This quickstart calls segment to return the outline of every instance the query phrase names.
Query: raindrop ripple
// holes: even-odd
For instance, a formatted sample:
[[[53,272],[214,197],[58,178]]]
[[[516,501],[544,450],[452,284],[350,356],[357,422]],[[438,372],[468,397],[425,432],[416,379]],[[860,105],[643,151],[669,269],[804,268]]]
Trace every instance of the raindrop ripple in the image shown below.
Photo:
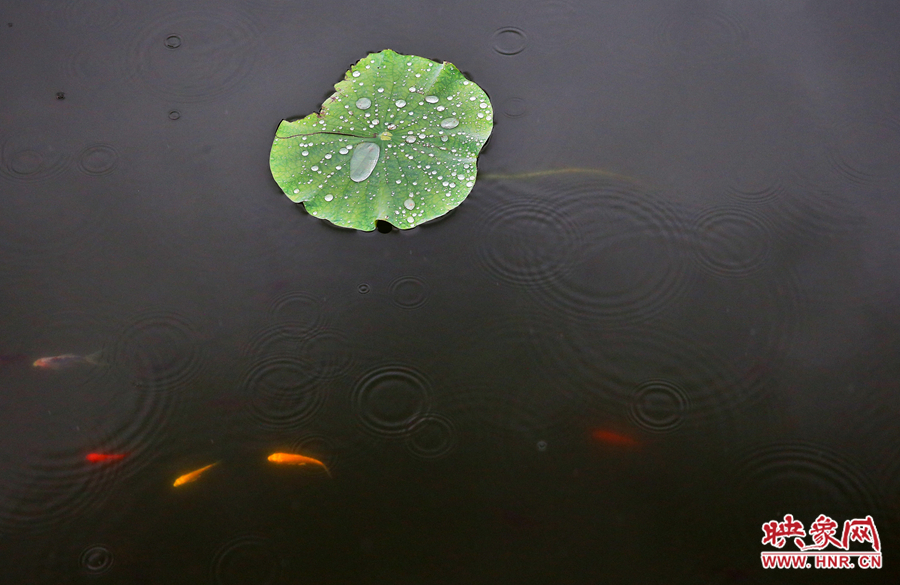
[[[243,13],[237,9],[217,8],[198,10],[186,10],[179,8],[148,23],[135,35],[124,76],[165,97],[184,102],[196,102],[214,99],[247,86],[246,79],[253,71],[259,52],[255,50],[258,40],[258,31]],[[166,42],[174,30],[179,31],[178,36],[185,42],[176,50],[167,47]]]
[[[669,206],[663,196],[642,190],[635,185],[588,176],[578,177],[557,177],[546,178],[546,191],[553,195],[553,206],[557,215],[566,219],[577,238],[567,238],[574,258],[566,258],[567,267],[551,285],[535,289],[534,294],[549,310],[566,315],[581,324],[602,324],[608,326],[627,326],[653,317],[687,293],[691,274],[686,249],[682,213]]]
[[[443,458],[452,452],[457,442],[457,432],[455,424],[447,417],[437,414],[428,414],[414,421],[411,426],[405,440],[407,449],[417,458],[428,460]]]
[[[262,427],[276,430],[297,429],[314,418],[324,405],[325,395],[322,389],[308,373],[309,367],[299,360],[285,357],[277,357],[260,361],[252,366],[247,373],[242,384],[245,393],[249,394],[251,413],[254,418]]]
[[[240,585],[252,583],[256,585],[270,585],[280,581],[281,561],[278,554],[270,540],[256,535],[242,535],[233,538],[220,545],[213,556],[210,569],[210,581],[216,585]]]
[[[397,279],[392,282],[390,286],[391,297],[394,304],[399,307],[405,309],[415,309],[424,305],[428,299],[429,290],[427,285],[424,280],[410,276],[405,276]]]
[[[412,367],[396,364],[376,368],[367,373],[358,380],[352,393],[352,407],[355,415],[366,431],[378,436],[389,438],[402,436],[409,432],[414,423],[428,412],[431,395],[431,383],[425,375]]]
[[[749,276],[763,268],[771,254],[772,236],[772,228],[763,215],[745,207],[729,207],[714,207],[700,214],[695,223],[692,246],[694,257],[701,269],[714,275],[727,278],[741,278]]]

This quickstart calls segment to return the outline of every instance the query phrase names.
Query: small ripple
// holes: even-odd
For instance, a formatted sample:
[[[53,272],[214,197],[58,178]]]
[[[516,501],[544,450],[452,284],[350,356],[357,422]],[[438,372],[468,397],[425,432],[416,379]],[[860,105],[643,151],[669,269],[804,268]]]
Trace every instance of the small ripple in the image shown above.
[[[276,356],[301,358],[303,350],[303,345],[315,332],[302,327],[296,327],[289,325],[277,324],[269,326],[254,333],[246,343],[243,349],[243,355],[247,357],[271,357]]]
[[[301,292],[289,292],[274,300],[269,310],[270,318],[280,324],[289,326],[294,329],[305,330],[313,330],[318,328],[322,325],[323,319],[322,302],[312,295]]]
[[[554,211],[573,225],[578,237],[571,251],[575,255],[568,269],[549,285],[535,290],[535,296],[551,310],[567,315],[581,323],[600,323],[606,325],[626,325],[655,316],[674,301],[686,294],[690,274],[683,237],[683,221],[661,196],[639,191],[635,186],[587,176],[577,177],[548,177],[544,188],[552,194]]]
[[[504,27],[495,31],[491,38],[491,44],[495,51],[501,55],[510,56],[520,54],[528,45],[528,38],[526,34],[522,29],[515,27]]]
[[[93,32],[100,30],[109,30],[117,28],[124,22],[125,16],[123,5],[123,0],[63,0],[56,2],[48,3],[43,9],[46,15],[68,29],[85,28]]]
[[[242,585],[252,583],[256,585],[268,585],[280,581],[281,567],[281,560],[271,540],[252,534],[245,534],[230,539],[219,546],[212,558],[210,570],[210,580],[217,585]]]
[[[42,180],[60,173],[71,165],[71,154],[70,145],[63,143],[58,136],[48,130],[34,128],[10,132],[4,139],[0,151],[0,176],[13,181],[35,181]]]
[[[455,424],[447,417],[437,414],[428,414],[414,421],[411,425],[405,441],[407,449],[415,456],[422,459],[430,460],[442,458],[452,452],[457,442],[457,432]]]
[[[181,416],[183,403],[175,400],[172,393],[148,391],[142,388],[123,389],[119,382],[101,389],[108,398],[102,415],[96,416],[89,451],[104,453],[123,453],[128,455],[122,460],[109,464],[94,464],[95,473],[114,473],[119,481],[138,476],[144,473],[157,462],[162,444],[175,427],[183,423]]]
[[[250,408],[252,415],[262,427],[277,430],[297,428],[311,420],[318,414],[325,402],[325,396],[322,390],[308,373],[308,366],[296,359],[282,357],[266,359],[253,365],[245,375],[242,385],[244,391],[250,395]]]
[[[333,474],[336,469],[340,469],[342,464],[342,459],[340,456],[340,449],[334,440],[325,435],[314,433],[306,433],[301,436],[291,443],[292,452],[311,457],[323,462],[330,472]],[[308,473],[319,473],[327,475],[327,472],[319,466],[308,466]]]
[[[111,173],[116,168],[119,156],[117,151],[112,146],[105,144],[94,144],[83,149],[79,155],[77,167],[82,172],[89,175],[96,176],[105,175]]]
[[[405,276],[397,279],[392,282],[390,286],[391,297],[394,304],[400,308],[409,309],[415,309],[421,307],[428,301],[429,289],[424,280],[410,276]]]
[[[402,436],[409,432],[413,424],[428,412],[431,398],[431,384],[426,375],[414,368],[398,364],[390,364],[372,370],[357,381],[352,396],[352,407],[355,415],[366,431],[379,436],[390,438]]]
[[[729,278],[741,278],[749,276],[760,270],[766,263],[771,253],[772,237],[771,227],[763,216],[743,207],[715,207],[700,214],[695,223],[695,228],[692,234],[692,248],[695,260],[702,269],[714,275]]]
[[[308,364],[311,375],[321,379],[330,379],[340,377],[349,371],[354,362],[355,348],[344,334],[335,330],[320,330],[308,336],[302,345],[301,354],[303,361]]]
[[[835,128],[827,153],[832,170],[845,179],[855,183],[869,183],[886,179],[896,179],[900,165],[900,122],[887,118],[874,121],[858,121],[848,122]]]
[[[142,316],[125,329],[121,335],[115,351],[115,361],[117,366],[125,370],[134,385],[141,388],[165,391],[184,385],[193,379],[200,373],[204,363],[202,355],[199,335],[192,323],[184,317],[175,313],[161,312]]]
[[[508,284],[526,287],[535,287],[558,279],[570,269],[579,248],[579,236],[571,219],[553,207],[536,198],[517,196],[510,192],[506,197],[501,196],[503,202],[485,211],[477,228],[477,258],[481,266],[490,274]]]
[[[743,203],[760,204],[765,204],[784,196],[787,187],[781,177],[780,166],[765,158],[759,160],[751,156],[740,156],[731,169],[727,189],[728,193]]]
[[[165,97],[186,102],[206,101],[233,92],[244,86],[247,78],[253,71],[259,52],[255,50],[258,39],[258,31],[240,11],[221,8],[200,10],[178,10],[162,16],[144,27],[136,36],[129,53],[128,68],[123,74]],[[180,37],[183,41],[176,51],[167,47],[165,40],[174,35]]]
[[[858,238],[860,233],[865,230],[867,221],[852,199],[842,194],[823,190],[813,185],[796,184],[792,186],[790,196],[774,201],[770,209],[769,216],[780,236],[792,248],[829,241],[836,237]]]
[[[695,426],[736,417],[748,407],[758,404],[771,396],[775,386],[771,373],[763,364],[726,356],[698,333],[658,325],[651,327],[637,327],[623,332],[583,332],[583,346],[594,349],[593,360],[588,352],[567,368],[564,375],[580,385],[585,408],[602,412],[631,411],[633,420],[639,425],[666,432],[666,424]],[[660,397],[662,404],[651,402]]]
[[[93,576],[99,576],[109,571],[112,567],[114,563],[114,557],[111,551],[104,545],[95,544],[90,546],[83,551],[79,558],[79,563],[84,573]]]
[[[679,427],[690,410],[690,401],[688,395],[679,385],[663,379],[645,381],[637,387],[632,398],[629,411],[631,420],[639,427],[652,432],[665,433],[673,431]]]
[[[656,36],[656,40],[664,54],[679,54],[690,59],[686,62],[692,65],[721,63],[733,60],[747,49],[750,36],[746,26],[735,15],[719,11],[687,10],[679,10],[668,15],[659,25]]]
[[[800,441],[792,441],[765,445],[752,450],[738,458],[734,486],[731,493],[740,504],[737,508],[740,514],[760,520],[749,525],[745,522],[738,523],[741,530],[761,536],[761,523],[789,512],[808,525],[822,512],[841,523],[860,514],[878,514],[880,501],[875,484],[863,473],[843,457],[824,446]]]
[[[0,534],[9,536],[32,533],[36,534],[55,530],[97,510],[112,493],[117,474],[114,465],[100,470],[85,462],[84,457],[91,447],[87,445],[70,445],[65,448],[42,453],[28,461],[12,461],[10,457],[5,457],[2,467],[5,471],[0,478],[0,492],[4,496],[0,501]]]
[[[80,426],[79,436],[84,433],[82,448],[75,457],[82,465],[87,452],[126,453],[126,458],[109,465],[89,465],[95,475],[109,474],[120,479],[134,475],[151,463],[161,438],[177,420],[175,403],[170,393],[146,391],[144,387],[135,384],[131,372],[119,362],[122,323],[127,322],[119,311],[101,299],[93,299],[105,306],[96,312],[79,311],[37,312],[22,316],[22,324],[15,327],[16,331],[32,331],[34,336],[27,339],[27,346],[41,349],[31,355],[54,355],[62,353],[90,354],[99,351],[100,364],[95,366],[78,366],[54,372],[33,372],[35,377],[55,386],[61,383],[69,390],[68,413]],[[80,398],[86,391],[91,395],[89,401]]]
[[[528,113],[528,106],[525,99],[518,97],[511,97],[504,101],[502,105],[502,110],[507,117],[514,118],[520,118]]]

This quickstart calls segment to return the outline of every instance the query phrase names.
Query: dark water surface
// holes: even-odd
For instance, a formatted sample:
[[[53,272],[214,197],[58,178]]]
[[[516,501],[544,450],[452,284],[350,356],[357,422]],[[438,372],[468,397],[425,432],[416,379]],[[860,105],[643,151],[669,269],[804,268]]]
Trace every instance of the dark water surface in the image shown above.
[[[216,584],[833,583],[900,581],[900,8],[896,2],[619,1],[439,2],[127,2],[123,0],[5,1],[0,13],[0,583]],[[382,48],[453,62],[490,94],[497,120],[472,195],[449,216],[410,231],[362,233],[330,227],[284,197],[269,173],[267,157],[278,122],[315,111],[353,61]],[[762,524],[787,514],[810,526],[820,513],[838,522],[872,515],[880,536],[884,569],[761,569]],[[100,352],[100,362],[55,370],[31,366],[40,357]],[[275,466],[265,458],[278,450],[314,456],[330,468]],[[174,489],[175,477],[216,462],[198,481]],[[89,462],[89,453],[124,454],[118,461]]]

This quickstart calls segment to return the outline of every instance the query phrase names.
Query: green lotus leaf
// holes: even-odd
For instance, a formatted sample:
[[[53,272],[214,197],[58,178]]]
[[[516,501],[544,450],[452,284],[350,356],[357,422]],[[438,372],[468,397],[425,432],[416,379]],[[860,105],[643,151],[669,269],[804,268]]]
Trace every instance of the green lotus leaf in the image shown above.
[[[371,54],[354,64],[319,111],[296,121],[282,121],[277,129],[270,156],[270,169],[275,180],[292,202],[303,203],[310,214],[340,226],[366,231],[374,230],[379,219],[404,230],[441,216],[461,204],[475,183],[477,156],[492,131],[493,110],[489,98],[479,86],[467,79],[454,65],[386,50]]]

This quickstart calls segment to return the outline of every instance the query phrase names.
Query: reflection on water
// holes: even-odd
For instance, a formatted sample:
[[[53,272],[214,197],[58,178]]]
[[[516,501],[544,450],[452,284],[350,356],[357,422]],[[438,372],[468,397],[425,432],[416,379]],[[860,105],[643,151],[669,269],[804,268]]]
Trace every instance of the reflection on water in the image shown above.
[[[761,524],[790,513],[808,525],[820,514],[843,520],[873,515],[887,556],[900,545],[900,450],[897,430],[900,272],[896,192],[900,162],[894,14],[882,7],[807,4],[531,2],[518,8],[464,2],[421,14],[398,2],[311,8],[280,0],[189,7],[161,0],[142,4],[89,1],[20,3],[5,13],[0,40],[13,83],[0,88],[0,565],[4,583],[71,583],[91,580],[127,583],[780,583],[797,575],[760,569]],[[472,194],[453,214],[414,230],[362,233],[328,227],[283,198],[265,165],[275,123],[320,105],[320,91],[364,51],[388,48],[456,62],[489,93],[501,112]],[[38,357],[99,355],[59,370],[34,366]],[[276,465],[266,459],[273,452],[299,455],[322,464]],[[810,582],[852,582],[862,571],[807,575]],[[897,582],[897,568],[889,562],[869,579]],[[215,467],[176,489],[174,478],[215,463]]]

